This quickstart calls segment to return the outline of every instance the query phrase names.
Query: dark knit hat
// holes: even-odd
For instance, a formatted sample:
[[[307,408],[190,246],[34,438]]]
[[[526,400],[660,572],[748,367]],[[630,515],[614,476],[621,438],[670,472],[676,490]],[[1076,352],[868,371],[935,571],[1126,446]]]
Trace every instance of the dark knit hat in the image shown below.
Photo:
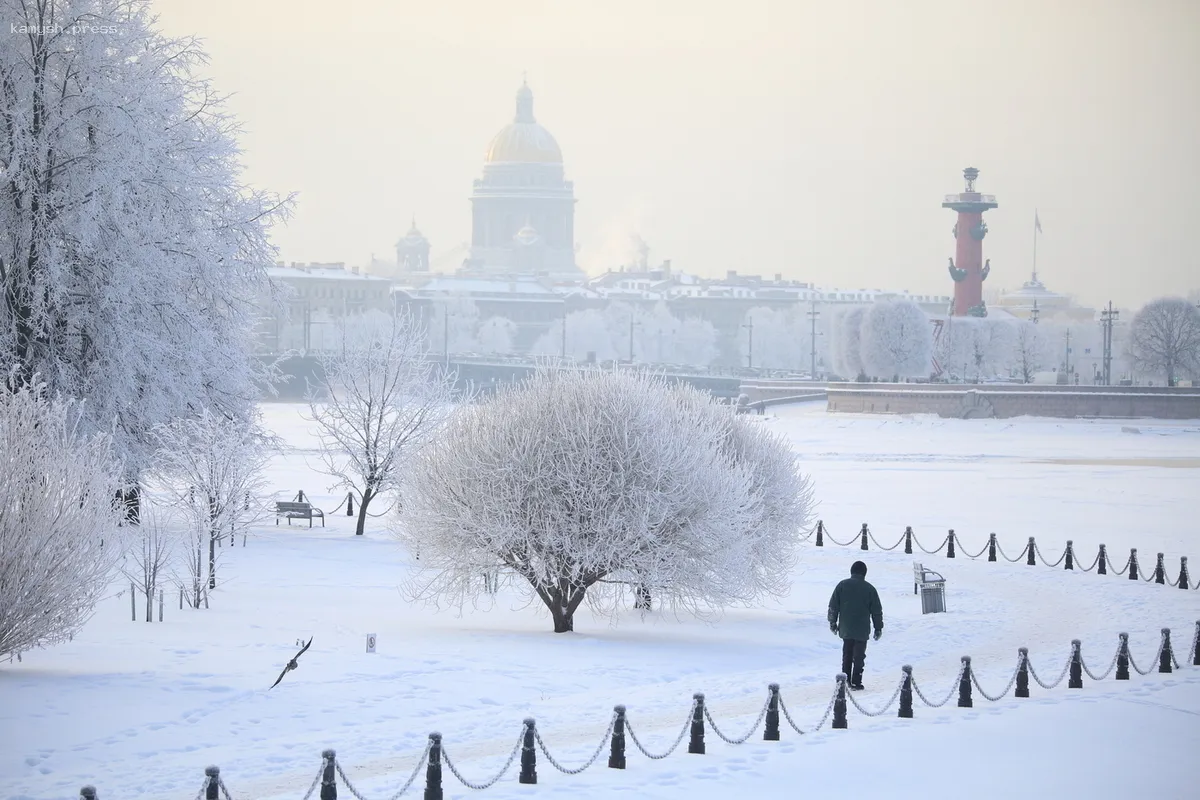
[[[852,575],[860,575],[865,576],[867,573],[867,567],[863,561],[857,561],[851,566],[850,573]]]

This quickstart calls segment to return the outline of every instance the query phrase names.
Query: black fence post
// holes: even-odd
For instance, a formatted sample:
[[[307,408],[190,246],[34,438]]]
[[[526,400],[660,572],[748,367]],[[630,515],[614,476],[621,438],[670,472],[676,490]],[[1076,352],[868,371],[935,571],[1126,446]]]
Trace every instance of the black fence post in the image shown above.
[[[1104,544],[1099,544],[1098,571],[1098,575],[1107,575],[1107,570],[1106,566],[1107,558],[1106,548]]]
[[[962,662],[962,674],[959,683],[959,695],[957,703],[958,707],[963,708],[969,708],[973,707],[973,703],[971,693],[971,656],[963,656],[961,660]]]
[[[219,800],[219,767],[212,765],[205,768],[204,772],[206,777],[204,800]]]
[[[321,786],[319,796],[320,800],[336,800],[337,796],[336,775],[336,752],[332,749],[326,749],[322,751],[323,767],[321,779]]]
[[[691,724],[688,750],[689,754],[705,754],[704,729],[704,693],[695,693],[692,719]]]
[[[1019,662],[1016,677],[1016,682],[1015,697],[1020,698],[1026,698],[1030,697],[1029,688],[1028,655],[1028,648],[1022,647],[1018,649],[1019,655]]]
[[[442,735],[438,732],[429,733],[429,749],[427,758],[426,777],[426,784],[422,800],[443,800],[442,777]]]
[[[1064,569],[1073,571],[1074,565],[1073,540],[1067,540],[1066,549],[1064,556]]]
[[[846,713],[847,709],[846,702],[846,686],[847,676],[843,673],[839,673],[836,677],[836,694],[833,707],[833,719],[831,725],[832,729],[847,729],[848,726]]]
[[[1189,583],[1190,579],[1188,574],[1187,565],[1187,556],[1181,556],[1181,563],[1178,584],[1179,588],[1186,590],[1190,588]]]
[[[898,715],[899,718],[913,718],[912,695],[912,668],[909,664],[902,667],[903,675],[900,696],[900,703]]]
[[[97,800],[96,789],[90,785],[86,785],[81,788],[80,793],[80,800]]]
[[[1075,638],[1072,642],[1072,650],[1069,668],[1069,673],[1068,688],[1075,689],[1083,688],[1082,675],[1081,644],[1081,640]]]
[[[1031,536],[1028,541],[1027,550],[1027,565],[1032,566],[1036,565],[1036,549],[1035,538]]]
[[[1154,582],[1157,584],[1165,584],[1164,553],[1158,553],[1154,575]]]
[[[905,554],[912,554],[912,539],[913,535],[911,526],[906,526],[905,535],[905,548],[904,550]]]
[[[819,519],[818,523],[816,535],[816,546],[820,547],[824,546],[823,539],[823,535],[824,531],[823,526],[823,521]]]
[[[535,718],[525,718],[524,723],[525,729],[522,743],[521,766],[519,777],[519,784],[537,784],[535,738]]]
[[[1128,577],[1129,580],[1138,580],[1137,555],[1137,548],[1131,548]]]
[[[347,497],[347,509],[346,516],[351,517],[355,516],[353,494],[350,490]]]
[[[863,523],[861,529],[861,544],[860,549],[864,551],[868,550],[868,528],[867,523]]]
[[[626,769],[625,746],[625,734],[626,706],[617,704],[614,708],[615,716],[608,764],[609,768],[620,769]]]
[[[1128,633],[1119,633],[1119,639],[1118,652],[1116,664],[1116,680],[1130,681],[1128,649]]]
[[[950,528],[947,539],[948,543],[947,558],[951,559],[955,558],[955,534],[953,529]]]
[[[988,562],[994,562],[997,560],[996,555],[997,542],[995,533],[991,533],[989,536],[988,551]]]
[[[1194,666],[1200,666],[1200,619],[1196,623],[1196,630],[1194,636],[1192,657]]]
[[[1164,628],[1161,630],[1162,636],[1162,642],[1158,673],[1171,673],[1173,657],[1170,636],[1170,628]]]
[[[764,741],[780,741],[779,715],[779,684],[772,682],[769,686],[769,697],[764,734]]]

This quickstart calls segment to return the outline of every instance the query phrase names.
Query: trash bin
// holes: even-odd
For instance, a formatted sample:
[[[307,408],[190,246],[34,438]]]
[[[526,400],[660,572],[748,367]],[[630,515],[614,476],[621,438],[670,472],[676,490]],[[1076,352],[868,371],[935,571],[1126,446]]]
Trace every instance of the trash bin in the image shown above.
[[[920,589],[922,608],[922,614],[946,612],[945,597],[945,584],[944,580],[927,580],[921,584]]]

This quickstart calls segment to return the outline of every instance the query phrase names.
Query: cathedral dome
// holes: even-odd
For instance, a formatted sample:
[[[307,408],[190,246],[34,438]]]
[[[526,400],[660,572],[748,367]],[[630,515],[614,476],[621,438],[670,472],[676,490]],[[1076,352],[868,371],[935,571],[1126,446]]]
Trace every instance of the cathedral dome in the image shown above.
[[[523,84],[516,96],[516,113],[514,121],[499,131],[488,146],[485,158],[487,164],[518,163],[562,164],[562,152],[553,136],[533,118],[533,95],[527,84]]]

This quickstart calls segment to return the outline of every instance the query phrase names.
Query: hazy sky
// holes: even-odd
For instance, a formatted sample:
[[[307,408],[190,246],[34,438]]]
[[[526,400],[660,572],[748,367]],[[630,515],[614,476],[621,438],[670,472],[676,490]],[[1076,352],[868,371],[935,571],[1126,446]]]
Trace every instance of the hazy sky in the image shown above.
[[[1037,267],[1047,285],[1091,303],[1137,304],[1153,296],[1200,287],[1200,0],[1038,0],[1023,2],[793,0],[789,1],[495,0],[157,0],[161,26],[167,33],[201,35],[212,58],[208,72],[243,122],[248,182],[277,191],[300,193],[297,214],[276,236],[283,260],[366,262],[372,254],[389,259],[413,212],[438,258],[470,238],[470,189],[491,136],[513,117],[513,95],[527,72],[538,120],[556,136],[576,191],[579,262],[595,274],[624,260],[633,232],[649,242],[652,261],[670,258],[677,269],[715,277],[728,270],[784,276],[845,288],[898,288],[949,294],[953,213],[940,207],[943,194],[961,191],[963,166],[980,168],[979,190],[998,195],[985,245],[993,286],[1014,288],[1029,278],[1035,206],[1042,220]]]

